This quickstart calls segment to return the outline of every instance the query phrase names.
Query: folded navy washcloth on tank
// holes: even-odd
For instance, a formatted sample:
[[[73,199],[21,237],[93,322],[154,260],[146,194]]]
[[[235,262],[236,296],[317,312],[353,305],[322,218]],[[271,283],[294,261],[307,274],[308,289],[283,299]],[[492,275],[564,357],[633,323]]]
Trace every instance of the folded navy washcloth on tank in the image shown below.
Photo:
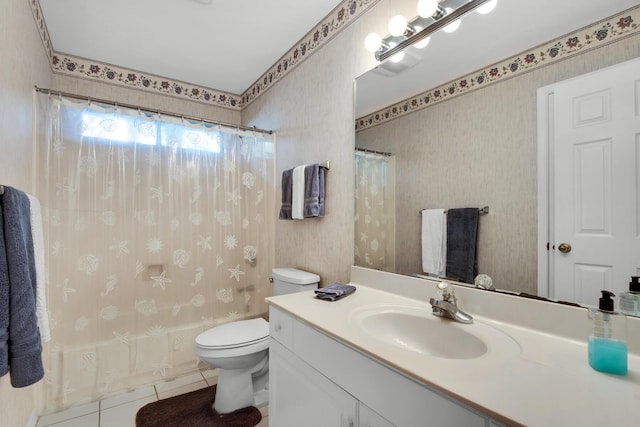
[[[330,301],[335,301],[355,292],[356,288],[355,286],[338,283],[335,283],[327,287],[315,290],[316,296],[317,298]]]

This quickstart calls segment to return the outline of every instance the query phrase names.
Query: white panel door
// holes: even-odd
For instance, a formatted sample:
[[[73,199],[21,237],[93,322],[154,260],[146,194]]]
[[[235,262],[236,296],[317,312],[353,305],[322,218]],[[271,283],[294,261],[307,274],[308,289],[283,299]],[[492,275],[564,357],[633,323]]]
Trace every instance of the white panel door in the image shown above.
[[[638,170],[640,131],[639,101],[640,77],[640,60],[634,60],[558,84],[554,87],[553,186],[555,214],[552,247],[554,274],[554,298],[588,304],[597,304],[601,289],[607,289],[617,293],[626,289],[631,275],[637,275],[640,270],[640,242],[638,230],[639,184]]]

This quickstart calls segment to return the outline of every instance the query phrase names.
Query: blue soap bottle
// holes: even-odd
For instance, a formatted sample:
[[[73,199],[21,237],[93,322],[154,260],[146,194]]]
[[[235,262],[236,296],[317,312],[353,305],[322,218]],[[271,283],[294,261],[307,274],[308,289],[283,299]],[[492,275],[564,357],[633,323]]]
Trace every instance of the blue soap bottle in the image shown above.
[[[615,295],[609,291],[603,289],[598,308],[589,308],[589,318],[593,323],[592,333],[589,337],[588,344],[588,358],[590,366],[597,371],[620,375],[626,375],[628,368],[628,362],[626,338],[626,316],[614,311],[614,300],[612,299]]]

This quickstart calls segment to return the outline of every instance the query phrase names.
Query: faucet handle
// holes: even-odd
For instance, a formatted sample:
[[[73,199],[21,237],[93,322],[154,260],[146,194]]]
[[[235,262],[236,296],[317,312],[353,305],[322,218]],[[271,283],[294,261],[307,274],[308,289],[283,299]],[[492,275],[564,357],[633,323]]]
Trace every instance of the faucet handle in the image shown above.
[[[451,287],[449,283],[443,281],[437,284],[436,287],[441,298],[446,301],[450,301],[455,300],[455,297],[453,288]]]

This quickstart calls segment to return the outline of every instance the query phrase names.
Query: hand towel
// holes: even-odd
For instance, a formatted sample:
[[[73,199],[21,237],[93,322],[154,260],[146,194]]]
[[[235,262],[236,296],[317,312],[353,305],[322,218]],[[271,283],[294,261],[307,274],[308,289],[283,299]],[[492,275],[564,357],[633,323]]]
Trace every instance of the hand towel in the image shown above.
[[[422,211],[422,231],[421,235],[422,247],[422,266],[423,272],[433,276],[442,277],[445,275],[446,267],[446,253],[447,249],[446,226],[446,217],[444,209],[428,209]]]
[[[9,272],[7,262],[4,232],[4,221],[2,211],[2,204],[0,200],[0,377],[6,375],[9,369],[8,344],[9,337],[8,333],[9,323],[10,293]]]
[[[326,189],[325,180],[326,170],[324,167],[320,167],[318,174],[319,180],[318,211],[318,217],[324,217],[325,213],[325,187]]]
[[[335,283],[327,287],[315,290],[316,297],[323,300],[334,301],[338,300],[351,294],[357,290],[355,286],[338,283]]]
[[[473,283],[474,277],[478,274],[477,257],[477,238],[479,213],[478,208],[463,208],[459,209],[449,209],[447,212],[447,233],[446,276],[460,281],[466,283]]]
[[[279,215],[279,219],[286,220],[292,219],[292,196],[293,176],[292,178],[293,169],[289,169],[282,173],[282,188],[281,207]]]
[[[305,183],[304,198],[303,215],[305,218],[316,217],[320,217],[324,216],[324,168],[320,167],[318,163],[307,165],[304,171],[305,175]]]
[[[41,208],[39,201],[35,196],[28,195],[30,206],[30,218],[31,228],[34,250],[34,258],[36,274],[36,312],[40,336],[43,343],[50,341],[50,330],[48,317],[45,278],[45,267],[44,244],[43,225],[42,221]]]
[[[8,363],[12,387],[23,387],[31,385],[43,378],[44,374],[41,356],[42,347],[37,323],[36,310],[36,276],[33,243],[30,222],[30,200],[24,192],[5,186],[5,191],[0,203],[2,209],[6,263],[8,268],[9,286],[9,320]]]
[[[293,169],[293,177],[292,200],[292,219],[304,219],[305,184],[305,171],[306,165],[301,165]]]

